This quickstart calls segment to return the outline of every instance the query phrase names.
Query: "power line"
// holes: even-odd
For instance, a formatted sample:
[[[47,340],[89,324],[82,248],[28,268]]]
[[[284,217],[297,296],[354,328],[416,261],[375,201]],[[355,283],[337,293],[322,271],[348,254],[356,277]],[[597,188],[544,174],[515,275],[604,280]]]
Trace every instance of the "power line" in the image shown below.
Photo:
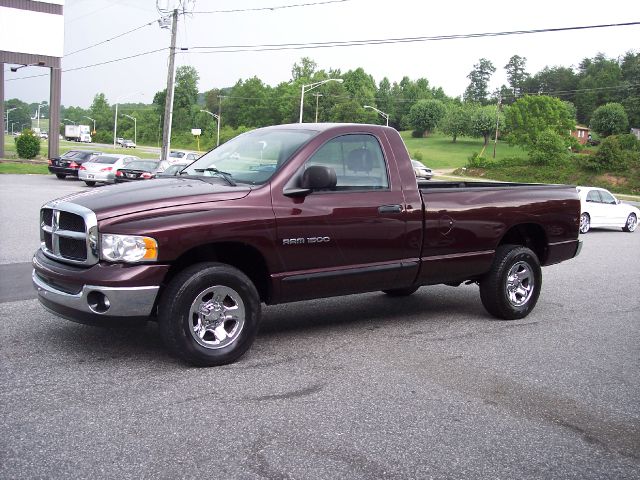
[[[431,36],[409,37],[382,39],[354,40],[300,43],[267,44],[247,45],[205,46],[192,47],[181,53],[238,53],[236,52],[291,50],[304,49],[329,48],[355,46],[422,42],[480,38],[543,33],[548,33],[619,27],[640,25],[640,21],[633,22],[553,28],[477,33]],[[202,52],[193,52],[190,50],[204,50],[209,50]]]
[[[89,46],[73,51],[64,55],[65,58],[72,55],[95,47],[109,42],[113,40],[117,39],[146,27],[151,25],[155,23],[158,19],[154,19],[154,20],[139,26],[133,29],[117,35]]]
[[[284,9],[303,7],[316,6],[337,3],[344,3],[351,0],[327,0],[325,1],[304,3],[296,4],[275,6],[265,7],[249,8],[239,9],[217,10],[205,11],[193,11],[192,14],[203,14],[226,13],[238,13],[242,12],[265,11],[272,11]]]
[[[128,56],[105,61],[83,66],[66,69],[62,69],[62,73],[70,72],[94,67],[118,62],[147,55],[163,51],[169,49],[166,47],[153,50],[139,53]],[[38,74],[40,75],[35,75],[10,79],[6,79],[5,82],[41,77],[48,76],[48,74]]]

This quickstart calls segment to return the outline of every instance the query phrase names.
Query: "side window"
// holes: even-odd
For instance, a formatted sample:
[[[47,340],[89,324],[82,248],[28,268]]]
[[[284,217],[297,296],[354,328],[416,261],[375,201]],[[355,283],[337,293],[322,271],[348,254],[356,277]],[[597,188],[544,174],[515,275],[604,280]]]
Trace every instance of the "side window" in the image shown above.
[[[601,199],[602,197],[602,202],[606,204],[615,204],[617,203],[614,197],[610,194],[608,192],[600,191]]]
[[[389,184],[386,163],[379,143],[374,136],[366,134],[354,134],[337,137],[324,144],[307,162],[305,166],[320,165],[333,168],[336,172],[337,182],[335,190],[340,191],[356,190],[389,189]]]
[[[601,203],[599,192],[597,190],[593,190],[589,192],[588,193],[586,198],[587,202]]]

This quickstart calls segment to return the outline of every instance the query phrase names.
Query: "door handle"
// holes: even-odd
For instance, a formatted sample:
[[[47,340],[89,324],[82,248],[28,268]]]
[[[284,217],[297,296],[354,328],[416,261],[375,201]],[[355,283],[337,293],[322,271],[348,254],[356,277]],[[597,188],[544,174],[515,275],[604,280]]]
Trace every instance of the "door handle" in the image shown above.
[[[378,208],[378,212],[381,214],[396,213],[402,213],[403,210],[401,205],[383,205]]]

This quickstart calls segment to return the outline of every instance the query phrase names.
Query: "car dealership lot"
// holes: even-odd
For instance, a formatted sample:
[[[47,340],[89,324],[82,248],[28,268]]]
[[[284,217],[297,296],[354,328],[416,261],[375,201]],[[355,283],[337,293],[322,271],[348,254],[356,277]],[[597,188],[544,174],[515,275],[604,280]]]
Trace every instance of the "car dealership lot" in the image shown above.
[[[423,288],[409,298],[394,299],[378,293],[266,307],[262,328],[251,351],[236,364],[210,369],[192,369],[167,355],[154,324],[140,329],[103,330],[74,324],[43,311],[30,288],[28,260],[38,245],[38,207],[48,199],[87,188],[82,182],[42,176],[0,176],[0,193],[3,240],[0,244],[1,297],[0,362],[0,478],[116,477],[321,478],[636,478],[640,473],[640,232],[594,231],[583,236],[584,248],[578,259],[543,269],[543,290],[535,311],[523,321],[496,322],[483,310],[476,286]]]

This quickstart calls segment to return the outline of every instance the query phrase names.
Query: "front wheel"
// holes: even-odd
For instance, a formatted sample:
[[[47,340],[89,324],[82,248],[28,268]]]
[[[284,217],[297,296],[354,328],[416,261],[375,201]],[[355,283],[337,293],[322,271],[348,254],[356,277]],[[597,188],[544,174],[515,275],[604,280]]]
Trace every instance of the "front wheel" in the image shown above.
[[[588,232],[590,228],[590,217],[588,213],[582,213],[580,217],[580,225],[579,229],[580,233],[584,234]]]
[[[630,213],[626,221],[625,225],[622,229],[627,232],[634,232],[637,227],[638,221],[636,216],[634,213]]]
[[[56,177],[61,180],[66,178],[66,174],[62,174],[58,173],[57,172]]]
[[[202,263],[191,266],[179,273],[169,284],[163,294],[159,306],[159,325],[162,339],[171,352],[192,364],[198,366],[217,366],[234,362],[250,348],[257,333],[261,312],[259,295],[254,285],[246,275],[236,268],[220,263]]]
[[[512,320],[526,317],[535,307],[541,290],[542,278],[540,263],[535,253],[528,248],[517,245],[502,245],[497,249],[491,269],[480,282],[480,294],[483,305],[488,312],[499,319]]]

